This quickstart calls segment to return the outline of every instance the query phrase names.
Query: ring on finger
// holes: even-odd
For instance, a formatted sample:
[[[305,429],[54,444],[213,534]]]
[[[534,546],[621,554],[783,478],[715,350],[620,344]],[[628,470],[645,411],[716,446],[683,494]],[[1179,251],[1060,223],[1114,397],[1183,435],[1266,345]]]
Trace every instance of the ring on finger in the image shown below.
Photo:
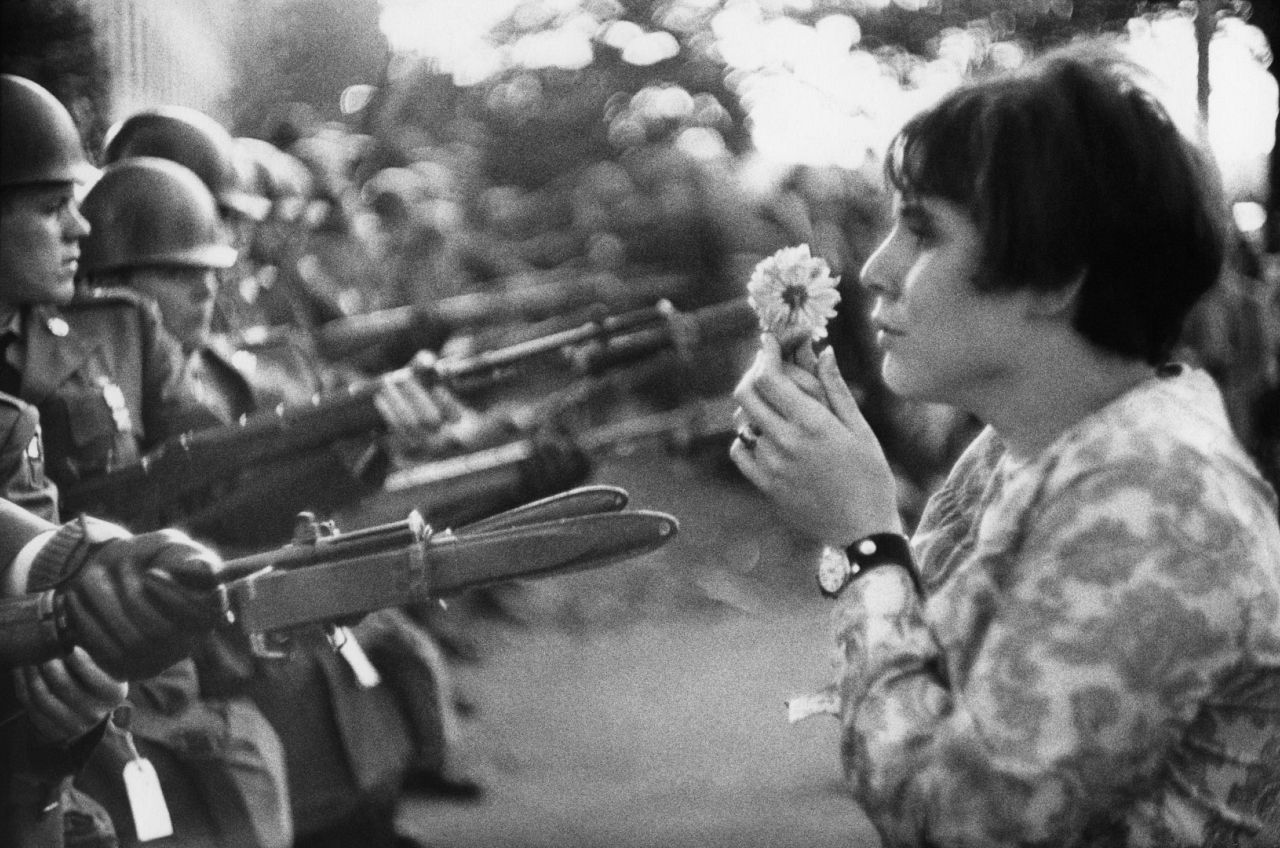
[[[758,442],[759,432],[753,425],[747,424],[737,430],[736,438],[740,441],[746,449],[751,450],[755,448]]]

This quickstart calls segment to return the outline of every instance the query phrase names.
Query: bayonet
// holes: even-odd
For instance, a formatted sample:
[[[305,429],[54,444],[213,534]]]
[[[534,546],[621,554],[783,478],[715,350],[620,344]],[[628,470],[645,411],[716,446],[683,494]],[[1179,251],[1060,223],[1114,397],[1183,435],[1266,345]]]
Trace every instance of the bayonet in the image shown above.
[[[347,533],[303,515],[294,541],[274,550],[226,561],[223,574],[229,579],[220,589],[221,608],[229,619],[251,634],[263,634],[350,618],[382,608],[409,604],[507,580],[540,578],[607,566],[651,552],[676,537],[679,522],[667,513],[643,510],[625,511],[626,492],[612,487],[593,487],[531,504],[455,531],[435,531],[415,512],[402,521]]]

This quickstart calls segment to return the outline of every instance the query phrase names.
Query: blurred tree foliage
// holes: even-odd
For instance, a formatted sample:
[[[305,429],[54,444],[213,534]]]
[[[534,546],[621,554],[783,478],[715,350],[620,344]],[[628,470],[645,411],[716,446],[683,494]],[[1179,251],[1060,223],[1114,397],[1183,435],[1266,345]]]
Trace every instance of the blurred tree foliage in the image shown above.
[[[383,81],[389,58],[389,46],[379,27],[379,0],[281,0],[277,2],[244,4],[246,19],[243,29],[238,79],[232,101],[235,105],[232,123],[239,134],[266,137],[294,132],[294,125],[341,119],[340,102],[343,91],[354,85],[380,85]]]
[[[380,100],[366,127],[384,143],[385,164],[403,164],[416,158],[415,150],[460,139],[482,142],[486,170],[496,182],[536,187],[585,162],[610,158],[625,148],[666,141],[682,128],[697,124],[717,131],[730,151],[743,152],[749,144],[744,109],[726,79],[726,65],[713,43],[712,20],[730,4],[719,0],[582,0],[578,4],[546,0],[526,0],[489,33],[493,43],[510,47],[537,33],[553,32],[590,14],[603,27],[625,21],[648,33],[670,33],[679,49],[670,57],[642,66],[623,60],[623,50],[595,37],[591,63],[581,68],[511,66],[479,84],[460,88],[425,61],[400,73]],[[835,13],[853,16],[861,30],[861,49],[928,56],[935,53],[941,34],[949,29],[981,26],[996,40],[1015,40],[1036,50],[1082,34],[1121,30],[1128,19],[1147,10],[1176,5],[1125,0],[938,0],[916,3],[877,3],[866,0],[817,0],[803,12],[779,3],[774,13],[809,25]],[[690,110],[694,116],[666,117],[650,114],[638,123],[626,120],[628,107],[643,90],[680,93],[706,108]]]
[[[111,83],[109,69],[95,41],[94,25],[89,9],[90,0],[5,0],[0,6],[0,72],[24,76],[46,87],[67,106],[74,116],[90,150],[97,150],[105,130]]]

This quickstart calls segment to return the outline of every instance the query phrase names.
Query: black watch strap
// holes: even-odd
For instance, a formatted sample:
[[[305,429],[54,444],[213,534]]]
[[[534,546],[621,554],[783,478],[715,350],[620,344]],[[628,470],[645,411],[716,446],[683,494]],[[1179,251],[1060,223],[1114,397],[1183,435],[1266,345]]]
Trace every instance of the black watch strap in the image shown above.
[[[825,596],[835,598],[860,575],[880,566],[895,565],[906,569],[918,594],[922,594],[922,588],[911,550],[909,541],[905,536],[895,533],[876,533],[858,540],[843,550],[843,557],[838,549],[825,551],[819,577],[820,588]]]

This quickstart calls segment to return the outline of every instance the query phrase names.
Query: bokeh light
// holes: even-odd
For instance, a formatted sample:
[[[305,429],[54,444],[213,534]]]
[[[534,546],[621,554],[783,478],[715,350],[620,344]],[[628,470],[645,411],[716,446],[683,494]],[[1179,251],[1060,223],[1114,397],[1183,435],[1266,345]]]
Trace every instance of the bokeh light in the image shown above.
[[[648,26],[621,18],[623,8],[612,0],[482,0],[384,0],[383,27],[395,50],[428,56],[460,85],[475,85],[510,72],[548,68],[579,70],[593,62],[599,45],[619,52],[624,62],[639,67],[654,66],[694,47],[724,66],[726,85],[745,108],[752,143],[761,157],[781,163],[857,167],[872,164],[903,122],[963,81],[974,69],[1017,68],[1032,52],[1018,37],[1013,15],[1001,13],[941,32],[928,56],[916,56],[894,47],[864,45],[857,14],[894,4],[908,10],[928,9],[938,0],[851,0],[838,11],[805,23],[814,18],[812,0],[672,0],[654,5]],[[1209,51],[1212,91],[1204,133],[1221,166],[1229,193],[1238,200],[1257,197],[1264,192],[1266,161],[1273,146],[1277,96],[1276,83],[1266,70],[1272,55],[1260,31],[1237,18],[1224,17]],[[1196,45],[1192,12],[1176,9],[1148,13],[1131,21],[1124,36],[1127,51],[1163,81],[1162,98],[1186,132],[1199,133],[1196,97]],[[715,130],[728,114],[718,102],[716,120],[691,119],[689,91],[655,82],[608,116],[610,140],[624,148],[652,137],[657,122]],[[520,34],[506,45],[495,44],[487,34],[503,18],[512,21]],[[1050,0],[1041,6],[1058,17],[1071,15],[1071,0]],[[499,99],[532,103],[525,92],[503,84]],[[714,147],[706,133],[694,133],[687,143],[706,151]]]

